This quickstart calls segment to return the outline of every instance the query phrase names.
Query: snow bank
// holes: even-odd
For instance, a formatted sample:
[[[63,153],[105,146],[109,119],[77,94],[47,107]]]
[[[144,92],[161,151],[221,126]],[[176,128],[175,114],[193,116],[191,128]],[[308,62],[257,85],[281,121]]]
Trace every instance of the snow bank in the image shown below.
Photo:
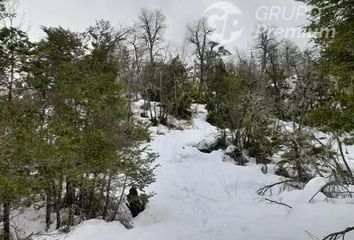
[[[319,192],[324,185],[328,183],[328,179],[321,177],[317,177],[312,179],[306,184],[306,185],[303,190],[300,190],[286,191],[280,194],[280,198],[283,202],[288,204],[293,205],[296,203],[303,203],[308,204],[311,199],[311,203],[322,202],[326,199],[326,196],[321,192]]]
[[[112,222],[108,223],[102,220],[88,220],[90,221],[86,221],[81,224],[66,236],[66,237],[70,239],[81,240],[93,239],[93,235],[99,237],[95,239],[116,240],[118,236],[113,233],[115,233],[125,231],[127,230],[121,225],[116,222]]]

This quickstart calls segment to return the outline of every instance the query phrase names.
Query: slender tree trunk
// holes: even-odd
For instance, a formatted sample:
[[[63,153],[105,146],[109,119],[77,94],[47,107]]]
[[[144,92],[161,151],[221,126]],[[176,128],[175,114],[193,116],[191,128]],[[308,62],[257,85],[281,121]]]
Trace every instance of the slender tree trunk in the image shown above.
[[[73,203],[70,207],[69,205],[69,213],[68,220],[66,228],[66,231],[69,232],[71,227],[72,225],[73,227],[74,221],[74,216],[75,206]]]
[[[299,143],[295,140],[293,140],[295,155],[295,167],[297,172],[297,176],[299,181],[303,181],[306,180],[306,175],[305,177],[304,171],[301,165],[302,158],[301,151],[301,147]]]
[[[53,204],[54,202],[54,208],[56,215],[56,229],[59,229],[61,226],[61,200],[60,202],[61,196],[61,191],[59,186],[58,190],[55,186],[55,182],[53,185],[54,189],[53,190],[54,199]]]
[[[89,190],[89,199],[88,208],[87,210],[89,214],[89,218],[91,219],[96,217],[97,208],[98,207],[94,205],[95,191],[95,182],[92,187]]]
[[[48,231],[50,229],[51,219],[52,201],[52,197],[50,184],[47,189],[46,198],[46,231]]]
[[[10,204],[7,200],[3,205],[3,240],[10,240]]]
[[[81,184],[79,192],[79,198],[78,205],[80,209],[81,210],[85,209],[85,204],[84,202],[85,198],[84,200],[85,196],[85,190],[83,186]]]
[[[66,194],[63,200],[63,203],[64,207],[69,207],[74,204],[75,204],[75,188],[71,181],[68,179],[67,178],[66,185]]]
[[[201,59],[200,62],[200,77],[199,81],[200,79],[199,93],[199,97],[202,97],[204,90],[204,59]]]
[[[115,220],[116,216],[118,213],[120,205],[123,199],[124,193],[126,189],[127,185],[128,177],[126,176],[124,180],[123,187],[122,191],[117,204],[115,211],[112,217],[112,221]]]
[[[103,177],[104,181],[103,180],[100,188],[99,198],[99,202],[100,201],[104,202],[105,200],[105,196],[104,194],[107,187],[108,181],[106,181],[107,176],[105,173]],[[101,211],[104,212],[104,209]]]
[[[6,200],[5,199],[5,203],[3,203],[3,240],[10,240],[10,235],[11,237],[10,230],[10,201]],[[12,102],[13,95],[14,75],[14,52],[12,49],[10,55],[11,56],[10,73],[10,80],[8,86],[8,101],[9,103]],[[12,18],[10,18],[10,25],[12,29],[13,21],[12,23]],[[11,46],[13,42],[13,39],[11,36]]]
[[[343,149],[343,146],[341,141],[338,135],[339,134],[334,134],[337,141],[341,157],[344,163],[348,173],[350,177],[352,182],[354,182],[354,178],[352,172],[348,163],[346,160]]]
[[[109,174],[109,178],[107,183],[106,194],[105,203],[103,211],[103,219],[105,219],[107,215],[107,211],[110,198],[111,184],[112,176],[113,175]]]

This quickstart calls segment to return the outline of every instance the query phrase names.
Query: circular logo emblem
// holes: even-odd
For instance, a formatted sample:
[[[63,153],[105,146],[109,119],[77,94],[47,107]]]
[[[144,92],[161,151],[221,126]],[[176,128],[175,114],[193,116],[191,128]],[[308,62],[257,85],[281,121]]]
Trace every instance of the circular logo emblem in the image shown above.
[[[240,9],[235,5],[229,2],[224,1],[220,1],[215,3],[211,5],[204,11],[203,15],[206,19],[209,25],[215,30],[213,34],[213,39],[223,45],[231,43],[235,41],[242,35],[243,29],[239,25],[239,18],[242,13]]]

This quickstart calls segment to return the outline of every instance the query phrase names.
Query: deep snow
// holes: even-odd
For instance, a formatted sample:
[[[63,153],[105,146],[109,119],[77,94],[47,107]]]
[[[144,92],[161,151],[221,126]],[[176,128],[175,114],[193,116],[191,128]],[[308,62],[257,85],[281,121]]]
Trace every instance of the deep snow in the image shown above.
[[[154,138],[150,144],[153,151],[160,155],[156,162],[162,166],[156,169],[157,180],[148,190],[156,193],[145,210],[134,221],[134,229],[127,230],[118,222],[107,223],[100,220],[91,220],[78,225],[70,234],[54,237],[54,239],[81,240],[115,240],[119,239],[126,240],[261,240],[305,240],[310,239],[309,232],[320,239],[325,235],[331,232],[341,230],[348,226],[354,225],[354,209],[349,200],[327,201],[323,195],[318,194],[312,203],[307,203],[310,199],[325,182],[325,179],[317,178],[313,180],[301,191],[284,192],[279,194],[275,192],[270,198],[291,205],[292,209],[277,204],[273,204],[256,194],[257,189],[265,185],[279,181],[279,177],[273,174],[271,165],[269,174],[263,174],[259,166],[251,163],[244,167],[236,166],[230,161],[225,161],[224,153],[220,150],[208,154],[200,152],[196,147],[201,141],[215,138],[216,128],[205,122],[206,112],[201,106],[195,106],[196,110],[191,127],[182,131],[170,130],[160,127],[152,128]],[[348,235],[346,239],[354,239],[354,235]]]

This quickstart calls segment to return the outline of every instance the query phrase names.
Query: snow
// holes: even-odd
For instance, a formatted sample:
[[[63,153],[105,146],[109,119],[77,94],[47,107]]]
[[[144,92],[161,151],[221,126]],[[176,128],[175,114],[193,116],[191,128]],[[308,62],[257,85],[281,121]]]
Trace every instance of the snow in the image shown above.
[[[12,211],[11,222],[13,230],[14,229],[16,229],[18,235],[24,235],[24,236],[28,235],[32,233],[39,233],[44,231],[45,229],[45,208],[37,208],[33,206],[29,208],[16,209]],[[52,231],[55,229],[51,229]]]
[[[312,204],[314,202],[321,202],[325,201],[326,197],[322,192],[317,192],[329,181],[325,178],[321,177],[317,177],[312,179],[306,184],[306,185],[303,190],[295,190],[288,192],[283,192],[281,195],[281,200],[287,203],[288,204],[292,205],[296,203],[309,203],[311,199]]]
[[[219,150],[208,153],[201,152],[195,147],[202,142],[210,142],[216,135],[217,129],[205,121],[207,113],[204,107],[200,105],[194,105],[193,118],[191,127],[184,130],[172,130],[161,127],[155,128],[153,139],[150,144],[152,150],[160,154],[156,162],[162,166],[156,169],[157,181],[149,187],[148,191],[157,193],[151,200],[145,211],[134,220],[134,229],[127,230],[117,222],[106,223],[101,220],[93,220],[87,221],[75,227],[73,231],[66,235],[51,237],[46,236],[40,239],[94,240],[98,239],[111,240],[121,239],[128,240],[233,240],[306,240],[310,239],[308,232],[320,239],[329,233],[343,229],[354,224],[354,208],[344,200],[339,202],[329,201],[320,193],[309,203],[310,198],[327,182],[324,178],[314,178],[301,190],[278,193],[267,197],[291,205],[291,209],[281,205],[268,202],[255,192],[262,186],[279,181],[279,177],[271,173],[263,174],[259,166],[251,163],[244,167],[237,166],[229,161],[224,161],[224,152]],[[348,235],[346,239],[353,239],[354,235]]]

